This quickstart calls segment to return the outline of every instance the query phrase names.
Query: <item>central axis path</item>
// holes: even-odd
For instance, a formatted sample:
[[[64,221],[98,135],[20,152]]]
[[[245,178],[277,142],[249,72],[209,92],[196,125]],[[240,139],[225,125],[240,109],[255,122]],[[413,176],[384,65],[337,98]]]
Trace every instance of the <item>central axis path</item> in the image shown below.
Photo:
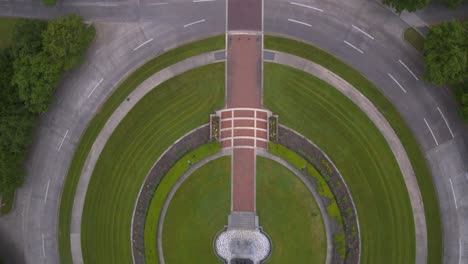
[[[255,212],[255,164],[257,147],[266,148],[268,137],[268,121],[269,111],[261,110],[262,104],[263,58],[263,38],[262,25],[263,5],[262,0],[227,0],[227,38],[226,43],[227,47],[226,78],[226,109],[220,111],[221,123],[221,133],[220,138],[223,148],[232,148],[232,187],[231,212]]]
[[[227,53],[226,68],[226,108],[216,112],[220,120],[220,130],[219,139],[224,150],[231,152],[232,161],[231,166],[231,212],[229,216],[227,229],[218,236],[216,242],[216,250],[219,256],[229,263],[260,263],[268,257],[271,247],[271,243],[267,236],[261,230],[256,212],[255,184],[256,180],[256,158],[258,149],[268,149],[268,122],[271,112],[262,108],[263,72],[263,0],[228,0],[227,7],[226,49]]]

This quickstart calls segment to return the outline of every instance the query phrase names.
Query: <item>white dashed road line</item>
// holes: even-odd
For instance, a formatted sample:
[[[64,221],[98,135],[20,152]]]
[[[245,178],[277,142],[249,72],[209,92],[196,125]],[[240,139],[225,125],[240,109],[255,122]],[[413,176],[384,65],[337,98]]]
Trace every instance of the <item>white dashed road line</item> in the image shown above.
[[[100,80],[95,86],[90,93],[89,92],[88,98],[92,95],[96,88],[100,85],[103,80],[102,77]]]
[[[455,208],[458,209],[456,198],[455,193],[453,187],[452,181],[453,180],[449,179],[450,184],[453,197],[455,205]]]
[[[42,253],[43,257],[46,257],[45,250],[45,241],[44,234],[42,234]]]
[[[118,5],[119,4],[105,3],[101,3],[103,4],[99,4],[96,6],[105,7],[117,7]]]
[[[144,42],[132,50],[135,51],[147,44],[152,41],[153,41],[153,38],[150,39]]]
[[[374,40],[374,37],[369,34],[361,29],[354,25],[351,26],[356,29],[361,32],[361,33],[365,35],[369,38],[373,40]]]
[[[200,23],[205,22],[205,19],[201,19],[201,20],[196,21],[185,25],[183,26],[184,28],[187,27]]]
[[[48,194],[50,183],[50,178],[47,183],[45,195],[44,200],[44,202],[45,204],[48,196]]]
[[[401,89],[404,93],[408,93],[407,92],[399,82],[389,73],[388,74],[388,75]]]
[[[311,27],[311,25],[307,23],[292,19],[288,19],[289,22],[291,22],[303,25],[310,27]]]
[[[156,3],[148,3],[147,5],[157,6],[160,5],[166,5],[169,3],[167,2],[160,2]]]
[[[321,12],[323,12],[323,10],[312,6],[307,5],[294,2],[290,2],[290,4],[298,6],[307,8],[315,10]]]
[[[405,63],[402,62],[404,61],[399,60],[399,63],[403,65],[410,74],[417,80],[419,80],[417,76],[413,73]]]
[[[214,0],[193,0],[193,3],[210,2],[216,1]]]
[[[424,117],[424,121],[430,132],[437,146],[439,145],[439,144],[433,132],[426,119]]]
[[[462,254],[462,245],[461,238],[459,238],[459,264],[463,263],[461,262]]]
[[[452,137],[453,139],[454,137],[454,135],[449,125],[447,120],[442,112],[438,106],[437,109],[441,115],[450,133]]]
[[[67,136],[69,132],[69,130],[67,130],[59,146],[58,151],[60,151],[65,139]]]
[[[348,42],[349,41],[344,40],[344,43],[356,50],[362,54],[364,54],[364,52],[360,49]]]

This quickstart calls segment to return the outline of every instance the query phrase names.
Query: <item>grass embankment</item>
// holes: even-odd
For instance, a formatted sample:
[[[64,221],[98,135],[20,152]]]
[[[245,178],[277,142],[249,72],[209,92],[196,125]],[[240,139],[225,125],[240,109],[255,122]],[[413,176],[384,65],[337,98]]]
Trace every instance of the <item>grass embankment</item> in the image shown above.
[[[202,146],[189,153],[179,160],[164,177],[158,185],[146,217],[145,232],[144,238],[145,240],[145,256],[147,264],[158,263],[157,240],[156,241],[157,236],[158,222],[160,214],[166,198],[173,186],[178,180],[192,165],[209,156],[221,150],[220,143],[211,143]]]
[[[273,242],[273,251],[267,263],[271,264],[282,263],[324,263],[326,255],[326,237],[324,227],[319,209],[312,195],[299,178],[286,168],[275,162],[257,156],[257,206],[260,223]],[[230,157],[225,157],[210,162],[194,172],[178,190],[172,200],[166,216],[163,233],[163,249],[166,263],[222,263],[215,255],[213,251],[213,240],[216,235],[227,223],[227,217],[230,211]]]
[[[406,29],[404,33],[404,39],[409,43],[417,50],[422,53],[424,50],[424,37],[412,27],[410,27]]]
[[[442,263],[442,237],[439,206],[431,175],[429,171],[424,157],[414,136],[405,121],[396,109],[391,103],[374,84],[367,79],[359,72],[332,55],[320,49],[302,42],[294,40],[271,36],[265,36],[265,48],[290,53],[304,58],[310,60],[323,66],[341,77],[358,89],[362,93],[376,106],[393,128],[400,139],[406,151],[411,162],[416,176],[423,200],[427,225],[428,239],[428,264]]]
[[[59,252],[62,263],[72,263],[70,244],[70,234],[71,212],[76,189],[83,166],[87,156],[95,140],[105,123],[115,110],[138,85],[155,73],[162,69],[182,60],[199,54],[224,48],[224,36],[217,36],[187,44],[169,51],[147,62],[122,82],[104,104],[89,123],[88,127],[82,136],[68,171],[66,181],[63,190],[61,199],[59,219]]]
[[[379,131],[361,110],[337,90],[319,79],[304,72],[280,65],[267,63],[263,66],[265,70],[265,81],[264,98],[265,106],[279,115],[282,124],[292,128],[315,142],[334,162],[342,174],[349,188],[356,206],[360,224],[362,248],[361,263],[414,263],[415,255],[415,238],[412,212],[407,190],[397,163],[384,138]]]
[[[209,114],[223,106],[224,92],[224,63],[219,63],[190,70],[165,82],[147,94],[126,116],[112,134],[102,152],[95,166],[87,191],[82,220],[81,231],[83,259],[85,263],[132,263],[130,234],[132,214],[138,193],[145,177],[159,156],[176,140],[191,130],[209,122]]]

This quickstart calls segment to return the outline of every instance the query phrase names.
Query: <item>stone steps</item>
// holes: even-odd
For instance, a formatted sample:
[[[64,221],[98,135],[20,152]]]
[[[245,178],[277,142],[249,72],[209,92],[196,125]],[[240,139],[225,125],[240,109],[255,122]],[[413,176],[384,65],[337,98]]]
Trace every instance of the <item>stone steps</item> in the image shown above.
[[[228,222],[228,229],[252,229],[250,230],[256,229],[259,227],[258,222],[258,217],[255,212],[233,212],[229,215]]]

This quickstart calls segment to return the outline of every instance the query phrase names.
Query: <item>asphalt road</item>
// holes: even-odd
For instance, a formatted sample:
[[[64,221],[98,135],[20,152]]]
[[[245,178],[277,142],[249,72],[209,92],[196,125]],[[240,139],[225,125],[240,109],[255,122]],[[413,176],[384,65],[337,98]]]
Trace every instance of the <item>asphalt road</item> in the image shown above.
[[[199,2],[176,0],[108,0],[99,2],[88,0],[62,0],[53,8],[42,7],[39,0],[0,0],[0,15],[48,18],[72,12],[82,15],[89,21],[97,22],[98,36],[87,55],[86,63],[66,76],[57,92],[51,111],[42,116],[27,163],[28,175],[25,185],[18,193],[16,207],[11,215],[0,218],[0,235],[13,239],[12,250],[19,252],[27,263],[58,263],[57,228],[59,201],[68,166],[80,137],[95,112],[122,79],[144,62],[167,49],[188,41],[225,32],[225,1],[220,0]],[[462,124],[457,115],[454,102],[446,89],[434,87],[421,81],[423,66],[422,57],[401,38],[403,30],[409,25],[378,2],[370,0],[306,0],[296,1],[299,5],[283,0],[265,0],[265,31],[286,35],[304,40],[331,52],[360,71],[378,86],[399,110],[414,133],[428,161],[435,182],[440,204],[443,224],[444,254],[444,263],[468,263],[468,195],[465,191],[468,187],[468,127]],[[429,11],[420,13],[422,18],[439,19]]]

